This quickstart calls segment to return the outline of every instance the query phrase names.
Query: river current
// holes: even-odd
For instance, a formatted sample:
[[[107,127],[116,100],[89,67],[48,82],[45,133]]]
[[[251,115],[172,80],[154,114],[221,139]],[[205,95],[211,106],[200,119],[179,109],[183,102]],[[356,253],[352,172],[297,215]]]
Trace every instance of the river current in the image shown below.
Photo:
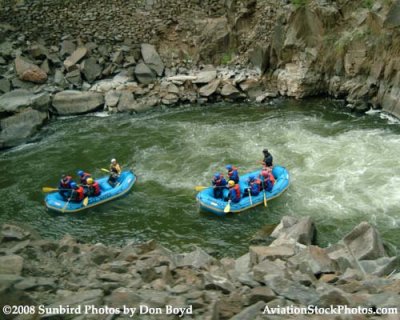
[[[115,244],[153,239],[174,250],[189,251],[196,245],[220,256],[238,256],[247,250],[251,237],[266,224],[277,224],[284,215],[313,217],[318,231],[318,242],[322,247],[336,242],[361,221],[367,221],[375,225],[387,243],[400,247],[400,169],[400,123],[377,112],[359,116],[329,100],[278,100],[273,105],[226,104],[185,106],[138,115],[123,114],[107,116],[102,114],[65,118],[53,121],[40,133],[38,141],[0,153],[0,223],[15,222],[30,225],[45,237],[60,238],[68,233],[82,241]],[[274,157],[274,163],[287,167],[291,177],[291,186],[283,195],[269,202],[267,208],[261,206],[241,214],[221,218],[208,213],[199,212],[195,198],[195,185],[209,185],[213,174],[217,172],[225,173],[225,164],[236,165],[242,173],[259,168],[263,148],[268,148]],[[65,172],[76,176],[76,170],[81,169],[98,177],[105,174],[99,169],[108,167],[110,159],[115,157],[124,168],[132,168],[138,176],[138,180],[131,192],[123,198],[77,214],[59,214],[47,211],[44,205],[42,187],[56,187],[61,174]]]

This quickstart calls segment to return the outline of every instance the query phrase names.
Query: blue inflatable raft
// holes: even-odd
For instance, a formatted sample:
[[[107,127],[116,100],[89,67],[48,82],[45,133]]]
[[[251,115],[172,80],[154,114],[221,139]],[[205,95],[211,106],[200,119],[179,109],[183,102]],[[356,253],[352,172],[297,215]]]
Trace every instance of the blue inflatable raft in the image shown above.
[[[228,203],[222,199],[216,199],[213,195],[213,187],[205,189],[198,193],[196,199],[198,202],[201,210],[213,213],[219,216],[227,215],[224,210]],[[272,171],[276,181],[271,192],[266,191],[265,193],[267,201],[268,201],[279,196],[288,188],[290,183],[289,174],[285,167],[275,165]],[[264,193],[262,190],[259,195],[250,197],[248,196],[243,198],[237,203],[230,202],[230,212],[235,213],[239,213],[264,203]],[[240,175],[240,180],[239,182],[242,196],[248,186],[248,178],[252,175],[258,176],[261,172],[261,170],[257,170],[246,174]],[[224,195],[228,194],[228,190],[224,190]]]
[[[69,201],[65,199],[57,192],[52,193],[48,194],[45,198],[45,203],[46,207],[54,211],[72,213],[78,212],[104,203],[113,200],[122,196],[129,192],[132,187],[136,181],[136,177],[132,170],[128,171],[123,171],[120,175],[117,182],[116,186],[112,187],[108,182],[109,176],[104,177],[95,180],[100,184],[101,194],[98,196],[89,197],[89,200],[87,206],[83,206],[83,202],[75,202]]]

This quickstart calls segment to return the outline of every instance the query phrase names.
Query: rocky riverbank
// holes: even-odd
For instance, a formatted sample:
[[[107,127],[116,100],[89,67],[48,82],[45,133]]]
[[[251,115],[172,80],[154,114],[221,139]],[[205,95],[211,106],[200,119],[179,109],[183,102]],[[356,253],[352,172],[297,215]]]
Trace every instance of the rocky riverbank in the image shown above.
[[[398,117],[400,113],[399,97],[400,93],[398,51],[400,5],[395,1],[333,1],[317,0],[291,1],[221,0],[199,1],[195,0],[175,1],[150,0],[142,1],[91,2],[46,0],[36,1],[2,0],[0,8],[0,61],[0,148],[12,147],[31,139],[48,118],[53,116],[85,113],[105,109],[112,112],[144,112],[161,105],[168,106],[184,103],[201,103],[222,100],[247,100],[265,103],[268,99],[278,96],[301,98],[318,95],[327,95],[345,100],[347,105],[358,110],[381,109]]]
[[[324,249],[314,245],[316,225],[308,218],[284,217],[281,222],[268,237],[270,245],[250,245],[248,253],[236,259],[227,257],[218,260],[197,247],[190,253],[174,253],[152,241],[139,244],[128,244],[122,247],[113,247],[102,244],[83,244],[66,234],[60,241],[41,239],[34,231],[19,226],[3,224],[0,231],[0,305],[19,305],[32,306],[29,312],[34,314],[22,316],[7,316],[6,319],[35,319],[41,318],[60,319],[55,313],[63,313],[62,319],[128,319],[130,314],[139,319],[164,319],[166,314],[184,315],[186,319],[282,319],[282,315],[267,314],[278,309],[314,306],[319,313],[336,306],[343,306],[359,315],[318,315],[296,316],[284,315],[286,319],[398,319],[398,315],[374,316],[374,312],[399,312],[400,290],[399,255],[389,256],[376,228],[365,222],[359,224],[339,242]],[[259,241],[267,239],[262,233],[255,238]]]

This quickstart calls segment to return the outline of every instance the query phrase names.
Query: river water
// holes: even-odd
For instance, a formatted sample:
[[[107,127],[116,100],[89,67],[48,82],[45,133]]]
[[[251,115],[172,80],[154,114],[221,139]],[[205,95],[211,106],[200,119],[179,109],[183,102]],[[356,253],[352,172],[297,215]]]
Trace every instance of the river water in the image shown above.
[[[336,242],[361,221],[369,221],[377,227],[386,242],[400,248],[400,172],[398,162],[400,158],[400,123],[377,112],[361,116],[353,114],[329,100],[307,100],[303,101],[281,100],[272,105],[220,104],[210,106],[187,106],[171,109],[162,109],[143,115],[115,115],[104,117],[100,114],[60,119],[49,124],[42,132],[39,141],[0,153],[0,222],[15,222],[29,224],[47,238],[60,238],[68,233],[83,241],[116,244],[154,239],[174,250],[187,251],[197,245],[220,256],[238,256],[247,250],[251,237],[266,224],[277,224],[283,215],[311,216],[317,224],[319,245],[324,246]],[[273,153],[275,163],[287,167],[291,176],[291,186],[282,196],[269,202],[267,209],[261,206],[241,214],[222,218],[206,213],[199,212],[195,199],[194,185],[209,185],[213,174],[218,171],[225,173],[225,164],[235,164],[241,172],[257,169],[265,146]],[[59,214],[47,211],[44,205],[42,187],[56,187],[61,173],[66,172],[75,175],[78,168],[102,177],[101,168],[107,167],[114,156],[124,168],[132,168],[138,176],[138,181],[130,193],[123,198],[78,214]]]

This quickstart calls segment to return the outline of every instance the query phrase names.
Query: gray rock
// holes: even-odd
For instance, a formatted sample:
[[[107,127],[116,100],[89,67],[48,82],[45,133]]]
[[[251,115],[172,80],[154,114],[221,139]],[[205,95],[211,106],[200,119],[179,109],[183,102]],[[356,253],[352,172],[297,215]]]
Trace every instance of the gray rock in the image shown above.
[[[388,28],[395,28],[399,26],[400,26],[400,3],[396,1],[392,4],[392,5],[390,9],[384,22],[384,26]]]
[[[355,257],[359,260],[371,260],[386,256],[386,254],[381,237],[375,227],[374,227],[367,222],[362,222],[357,226],[348,234],[343,238],[343,242],[347,245],[349,249]]]
[[[47,48],[44,45],[40,44],[33,44],[29,49],[30,56],[34,58],[34,59],[38,59],[42,60],[46,59],[49,53]]]
[[[230,320],[253,320],[258,318],[256,317],[261,314],[265,307],[265,302],[260,301],[244,309],[239,313],[232,317]]]
[[[310,217],[302,218],[300,220],[296,218],[288,216],[284,216],[281,220],[280,224],[275,228],[270,237],[288,239],[294,239],[295,241],[305,245],[309,245],[312,244],[315,237],[315,226],[313,222]]]
[[[3,112],[16,112],[20,111],[20,110],[28,107],[32,105],[31,99],[33,96],[33,94],[26,90],[22,89],[17,89],[5,94],[1,96],[0,97],[0,113]]]
[[[294,265],[300,270],[311,270],[314,275],[320,275],[324,273],[333,273],[338,271],[337,265],[334,261],[330,259],[327,253],[322,249],[316,246],[308,246],[308,247],[289,259],[288,261]]]
[[[196,247],[196,249],[190,253],[176,254],[172,256],[172,259],[176,267],[190,266],[196,268],[200,269],[201,268],[205,268],[211,264],[216,263],[216,259],[209,255],[203,250],[200,248]]]
[[[24,229],[14,225],[7,224],[3,224],[0,234],[4,241],[13,241],[18,240],[16,241],[21,241],[26,239],[31,235],[30,232]]]
[[[17,255],[9,255],[7,256],[0,256],[0,274],[4,274],[15,275],[20,276],[21,275],[24,263],[24,259],[21,256]]]
[[[63,62],[64,66],[67,71],[70,71],[77,68],[76,65],[77,63],[85,57],[88,51],[87,48],[83,47],[79,47]]]
[[[132,93],[128,91],[123,91],[119,93],[121,94],[120,95],[117,109],[120,112],[132,111],[135,101],[134,97]]]
[[[173,105],[179,102],[179,98],[180,97],[175,94],[170,93],[166,95],[161,99],[161,102],[166,105]]]
[[[50,95],[48,92],[43,92],[33,95],[31,98],[31,104],[33,109],[43,112],[47,112],[48,111],[51,104],[51,100]]]
[[[338,305],[344,305],[348,306],[351,305],[351,301],[352,297],[348,294],[341,290],[337,288],[334,288],[328,285],[318,288],[318,291],[321,291],[321,295],[318,300],[318,306],[328,308],[333,305],[337,306]]]
[[[12,116],[1,120],[0,123],[2,130],[0,133],[0,148],[12,147],[24,142],[35,133],[36,133],[38,128],[43,125],[47,118],[47,113],[42,112],[28,108],[23,111]]]
[[[158,76],[162,76],[164,69],[164,65],[161,59],[154,46],[149,44],[142,44],[141,47],[141,51],[142,57],[147,66],[151,69],[155,71]]]
[[[65,79],[64,75],[62,71],[57,69],[55,72],[54,79],[54,83],[62,88],[66,88],[67,83]]]
[[[262,74],[266,71],[269,65],[269,56],[270,48],[268,47],[262,47],[258,45],[250,52],[250,54],[249,59],[256,69],[256,70]]]
[[[65,75],[65,79],[70,83],[76,86],[76,87],[80,87],[81,83],[82,85],[82,80],[80,70],[78,69],[74,69],[76,70],[72,70]]]
[[[206,272],[204,272],[203,277],[204,286],[206,290],[220,290],[224,293],[229,293],[235,290],[235,286],[227,279],[221,276],[220,276]]]
[[[12,58],[14,54],[13,44],[11,42],[7,41],[2,41],[0,44],[0,56],[6,58]]]
[[[0,294],[9,292],[12,290],[9,290],[13,285],[24,279],[24,278],[18,275],[8,274],[0,274]]]
[[[266,285],[273,290],[276,294],[284,297],[295,302],[300,303],[306,305],[310,305],[314,303],[319,299],[319,295],[315,289],[308,287],[281,277],[279,276],[269,278],[266,282]]]
[[[144,63],[138,63],[135,68],[135,76],[138,81],[143,84],[149,84],[155,82],[156,78],[156,76],[154,72]]]
[[[286,266],[285,262],[281,260],[277,260],[273,261],[265,260],[258,264],[253,267],[253,279],[261,283],[265,283],[266,278],[277,276],[284,277],[285,273]]]
[[[336,264],[341,273],[344,273],[348,268],[353,269],[357,269],[361,271],[360,267],[356,259],[353,254],[348,248],[347,246],[342,243],[340,243],[331,246],[325,249],[326,253],[328,254],[329,258],[333,260]]]
[[[217,71],[215,69],[213,70],[209,70],[201,71],[194,76],[196,76],[195,80],[191,81],[194,83],[201,84],[205,84],[209,83],[215,79],[217,75]],[[189,75],[188,77],[190,77]]]
[[[110,90],[112,91],[107,91],[105,94],[105,106],[111,108],[115,108],[118,104],[121,94],[121,92],[120,91]]]
[[[4,78],[2,79],[0,79],[0,93],[6,93],[10,91],[11,89],[11,85],[9,80]]]
[[[256,303],[260,301],[268,302],[276,298],[275,294],[270,288],[266,287],[262,286],[264,287],[260,287],[252,288],[250,292],[249,293],[249,303],[252,304]]]
[[[384,257],[374,260],[364,260],[360,261],[360,264],[362,268],[366,273],[375,275],[380,277],[385,276],[390,274],[397,269],[400,263],[400,257]]]
[[[123,52],[120,50],[116,52],[112,55],[111,60],[113,63],[118,65],[122,63],[124,58]]]
[[[98,64],[96,59],[92,57],[89,58],[84,60],[81,67],[81,71],[83,74],[86,80],[90,83],[94,82],[97,79],[101,77],[102,71],[102,67]]]
[[[227,98],[234,99],[236,99],[240,97],[241,95],[240,91],[234,86],[233,85],[229,83],[225,83],[222,88],[221,91],[221,95]]]
[[[37,289],[49,291],[56,289],[57,285],[56,284],[56,280],[52,278],[44,277],[29,277],[24,279],[14,286],[16,289],[24,291],[34,289],[39,290]]]
[[[250,254],[251,263],[254,265],[259,263],[264,260],[269,259],[269,260],[282,259],[287,259],[295,254],[294,248],[290,246],[250,246],[249,250]]]
[[[74,42],[70,40],[64,40],[61,45],[60,54],[61,58],[64,58],[68,56],[72,55],[72,53],[76,50],[76,46]]]
[[[56,111],[60,115],[66,115],[87,113],[88,112],[93,111],[100,107],[104,104],[104,99],[103,94],[95,92],[83,92],[71,90],[66,90],[56,94],[53,99],[52,104]]]
[[[217,90],[220,84],[220,79],[215,79],[208,84],[204,86],[199,89],[199,94],[204,97],[208,97],[215,93]]]

